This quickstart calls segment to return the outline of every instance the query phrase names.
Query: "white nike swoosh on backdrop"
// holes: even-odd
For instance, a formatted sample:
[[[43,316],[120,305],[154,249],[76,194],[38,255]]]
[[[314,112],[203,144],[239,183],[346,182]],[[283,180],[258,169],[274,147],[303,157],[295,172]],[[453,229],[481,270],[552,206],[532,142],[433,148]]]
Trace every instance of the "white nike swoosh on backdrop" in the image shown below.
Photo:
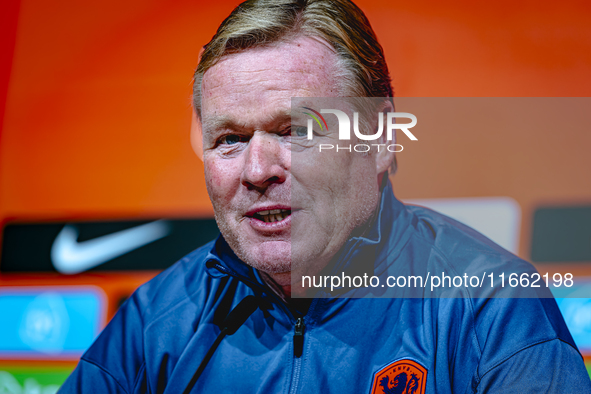
[[[78,242],[78,229],[72,225],[66,225],[55,239],[51,249],[51,259],[56,270],[64,274],[76,274],[87,270],[169,235],[171,231],[171,223],[161,220],[152,222],[82,242]]]

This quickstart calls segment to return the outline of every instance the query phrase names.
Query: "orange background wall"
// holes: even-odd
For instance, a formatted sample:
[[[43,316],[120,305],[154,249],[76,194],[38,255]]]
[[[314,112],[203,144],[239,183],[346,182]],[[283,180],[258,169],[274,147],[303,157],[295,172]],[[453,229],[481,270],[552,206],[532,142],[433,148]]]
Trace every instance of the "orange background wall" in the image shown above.
[[[190,148],[190,86],[200,47],[208,41],[221,21],[238,1],[105,0],[98,2],[24,0],[4,3],[1,81],[7,81],[6,101],[0,140],[0,221],[173,216],[208,216],[213,213],[204,186],[202,164]],[[551,97],[591,96],[591,4],[587,1],[437,1],[431,0],[399,1],[360,0],[384,47],[397,96],[432,97],[542,96]],[[487,133],[464,135],[433,135],[411,154],[399,156],[400,169],[394,180],[397,195],[403,198],[420,198],[507,195],[517,199],[524,211],[524,231],[527,235],[531,212],[539,202],[590,202],[591,133],[575,132],[561,139],[561,131],[550,128],[542,131],[524,130],[519,144],[507,151],[499,151],[494,137]],[[521,254],[527,258],[527,236],[523,236]],[[495,166],[478,164],[484,160],[511,164]]]
[[[0,222],[113,218],[212,216],[212,210],[204,185],[202,165],[189,143],[191,78],[200,50],[238,1],[101,0],[89,3],[71,0],[7,0],[0,5]],[[397,97],[591,97],[591,2],[584,0],[542,1],[538,0],[456,1],[414,0],[359,0],[384,46]],[[518,128],[516,133],[507,130],[458,128],[443,132],[435,126],[399,156],[399,171],[393,178],[396,194],[402,198],[509,196],[519,201],[523,211],[520,256],[528,258],[532,211],[542,203],[591,203],[591,124],[588,117],[576,125],[553,127],[542,122]],[[114,314],[119,300],[156,273],[152,272],[122,273],[85,273],[73,278],[50,274],[1,276],[0,285],[98,285],[109,294],[107,318]],[[61,362],[71,369],[76,364],[74,359]],[[0,365],[21,365],[11,360]]]

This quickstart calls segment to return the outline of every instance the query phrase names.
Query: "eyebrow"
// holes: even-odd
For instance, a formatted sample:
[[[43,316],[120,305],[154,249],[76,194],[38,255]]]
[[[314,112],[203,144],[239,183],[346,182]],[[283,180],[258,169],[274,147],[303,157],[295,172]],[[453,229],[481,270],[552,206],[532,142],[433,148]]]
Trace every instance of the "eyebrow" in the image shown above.
[[[202,120],[203,124],[202,123],[202,128],[203,132],[215,130],[231,128],[235,128],[236,124],[230,117],[226,116],[215,116],[213,117],[209,117]]]
[[[209,117],[203,120],[203,126],[202,128],[204,132],[209,132],[224,129],[242,129],[247,128],[245,123],[237,121],[233,116],[221,115]],[[268,124],[276,124],[285,123],[286,121],[291,122],[292,113],[290,107],[286,110],[278,110],[274,112],[265,120],[261,123]]]

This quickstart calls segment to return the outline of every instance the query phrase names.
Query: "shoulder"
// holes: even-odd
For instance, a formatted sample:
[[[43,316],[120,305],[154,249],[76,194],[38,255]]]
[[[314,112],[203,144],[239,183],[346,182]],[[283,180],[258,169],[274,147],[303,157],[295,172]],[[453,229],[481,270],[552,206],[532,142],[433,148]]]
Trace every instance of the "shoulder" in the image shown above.
[[[454,289],[453,298],[439,300],[441,323],[462,331],[471,331],[473,335],[478,365],[473,382],[480,387],[493,376],[505,373],[523,362],[523,358],[534,355],[540,363],[535,365],[539,373],[531,376],[551,376],[564,368],[581,368],[582,359],[568,330],[555,300],[540,278],[535,268],[528,262],[509,252],[475,230],[446,216],[423,207],[406,206],[415,218],[413,232],[415,248],[419,245],[429,250],[427,265],[432,275],[462,277],[462,287]],[[509,278],[512,273],[517,280],[513,281],[514,287],[509,284]],[[532,287],[532,282],[536,277],[540,287]],[[472,276],[478,277],[474,281],[475,286],[468,282]],[[520,282],[521,275],[530,280]],[[559,356],[560,360],[551,356],[552,352]],[[468,278],[467,287],[464,278]]]
[[[437,268],[449,275],[470,276],[474,275],[489,286],[467,286],[472,296],[479,297],[492,295],[477,289],[494,288],[495,292],[499,291],[501,282],[498,275],[505,274],[505,286],[511,273],[533,275],[537,272],[533,265],[503,248],[476,230],[440,213],[423,207],[406,205],[406,207],[416,219],[414,223],[414,241],[429,249],[430,256],[430,268]],[[507,286],[503,296],[523,296],[522,291],[532,293],[529,297],[538,295],[523,288],[518,289]],[[547,292],[546,297],[551,295]],[[477,282],[475,277],[473,283]]]
[[[128,392],[132,392],[140,372],[148,369],[150,358],[147,354],[158,355],[160,345],[164,344],[164,351],[175,341],[180,342],[190,336],[191,320],[205,304],[201,301],[215,284],[216,279],[207,274],[205,262],[209,259],[214,242],[210,242],[192,252],[145,284],[139,287],[122,306],[93,344],[82,357],[79,365],[70,379],[73,383],[78,379],[89,379],[91,375],[104,382],[116,382],[118,386]],[[177,331],[177,336],[161,334],[173,329]],[[179,333],[177,327],[185,327],[187,332]],[[153,335],[149,335],[149,331],[154,331]]]
[[[445,255],[449,256],[464,252],[469,252],[494,256],[510,260],[519,258],[474,229],[458,221],[440,213],[424,207],[411,205],[404,205],[417,219],[416,229],[418,234]]]
[[[573,346],[559,339],[555,339],[528,346],[513,354],[490,365],[482,366],[478,377],[472,381],[472,392],[502,392],[537,393],[541,392],[554,393],[586,393],[591,392],[591,382],[587,371],[580,355]]]
[[[211,286],[212,277],[207,274],[206,265],[207,260],[211,258],[211,251],[216,241],[212,241],[190,253],[149,281],[139,287],[133,295],[131,300],[140,311],[144,325],[148,324],[155,318],[174,307],[192,298],[199,297],[199,294],[205,294]]]

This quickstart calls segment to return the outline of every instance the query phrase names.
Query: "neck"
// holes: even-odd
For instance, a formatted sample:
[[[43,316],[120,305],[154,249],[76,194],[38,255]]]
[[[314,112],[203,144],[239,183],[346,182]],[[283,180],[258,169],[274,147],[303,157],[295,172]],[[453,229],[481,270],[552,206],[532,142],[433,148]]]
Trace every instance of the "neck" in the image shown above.
[[[269,274],[262,271],[258,271],[262,278],[272,291],[283,300],[286,304],[292,304],[306,299],[305,297],[309,296],[309,288],[302,287],[301,282],[292,282],[292,272],[273,274]],[[373,213],[363,225],[358,227],[352,231],[349,237],[360,237],[366,235],[377,219],[380,213],[381,200],[388,180],[387,175],[387,171],[379,175],[380,191],[380,195],[376,206]],[[325,269],[331,265],[329,260],[326,266],[314,273],[319,274]]]
[[[292,295],[298,298],[306,297],[307,289],[300,286],[292,286],[291,281],[291,272],[278,274],[268,274],[259,270],[259,273],[262,278],[272,291],[288,304],[293,300]]]

